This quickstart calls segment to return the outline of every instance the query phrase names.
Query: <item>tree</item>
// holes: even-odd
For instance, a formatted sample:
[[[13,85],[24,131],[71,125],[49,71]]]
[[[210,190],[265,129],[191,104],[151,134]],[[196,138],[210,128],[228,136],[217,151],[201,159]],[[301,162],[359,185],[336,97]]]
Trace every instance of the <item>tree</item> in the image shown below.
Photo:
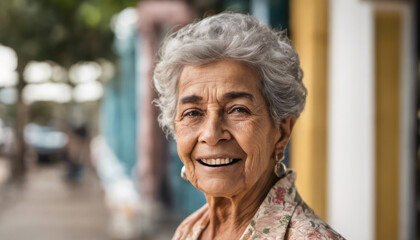
[[[25,147],[23,135],[23,129],[26,123],[27,115],[21,92],[25,85],[23,78],[23,71],[28,62],[32,60],[53,60],[66,68],[79,61],[87,61],[102,58],[115,59],[112,49],[113,36],[110,26],[112,16],[127,7],[136,5],[137,0],[87,0],[83,1],[75,0],[14,0],[12,1],[0,1],[0,43],[14,49],[18,57],[18,64],[17,71],[19,75],[18,92],[18,100],[16,104],[16,134],[17,154],[12,165],[12,176],[14,180],[22,180],[25,174]]]

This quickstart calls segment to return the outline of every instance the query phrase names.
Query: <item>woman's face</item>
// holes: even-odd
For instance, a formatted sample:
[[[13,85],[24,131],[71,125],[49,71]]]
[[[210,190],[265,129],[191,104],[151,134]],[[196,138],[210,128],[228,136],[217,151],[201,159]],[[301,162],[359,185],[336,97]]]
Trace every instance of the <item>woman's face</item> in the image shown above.
[[[186,168],[188,178],[195,187],[208,195],[218,197],[230,197],[247,191],[258,181],[266,181],[273,173],[276,143],[280,137],[280,130],[275,128],[271,119],[267,103],[260,90],[258,76],[253,70],[242,63],[231,60],[222,60],[202,65],[188,65],[184,67],[179,80],[179,93],[175,123],[178,153]]]

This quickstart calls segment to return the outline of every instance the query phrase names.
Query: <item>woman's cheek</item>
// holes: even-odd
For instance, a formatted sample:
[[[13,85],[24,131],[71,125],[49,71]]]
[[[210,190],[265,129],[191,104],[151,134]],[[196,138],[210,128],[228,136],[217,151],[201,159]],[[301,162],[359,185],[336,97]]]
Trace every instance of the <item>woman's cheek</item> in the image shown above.
[[[246,176],[247,185],[253,185],[255,181],[259,179],[270,163],[268,162],[272,160],[270,155],[271,149],[267,149],[267,144],[269,144],[266,140],[266,136],[263,135],[261,131],[254,131],[254,136],[250,135],[243,138],[248,140],[243,142],[242,143],[242,148],[246,151],[247,155],[247,160],[245,172]]]
[[[188,179],[193,184],[196,180],[194,162],[191,158],[191,154],[194,146],[195,146],[196,139],[194,131],[190,131],[192,129],[182,124],[178,124],[175,128],[176,129],[177,139],[177,150],[178,154],[186,169]]]

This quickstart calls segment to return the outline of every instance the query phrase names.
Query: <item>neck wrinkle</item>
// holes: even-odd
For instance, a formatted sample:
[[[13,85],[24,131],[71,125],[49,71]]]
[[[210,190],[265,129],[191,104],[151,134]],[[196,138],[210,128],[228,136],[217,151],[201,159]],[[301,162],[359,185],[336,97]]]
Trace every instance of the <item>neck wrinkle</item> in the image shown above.
[[[215,239],[219,232],[227,232],[239,234],[238,240],[258,210],[272,186],[278,181],[278,177],[273,173],[264,181],[257,181],[255,185],[246,193],[231,197],[218,197],[206,196],[209,209],[209,222],[206,228],[210,232],[211,239]]]

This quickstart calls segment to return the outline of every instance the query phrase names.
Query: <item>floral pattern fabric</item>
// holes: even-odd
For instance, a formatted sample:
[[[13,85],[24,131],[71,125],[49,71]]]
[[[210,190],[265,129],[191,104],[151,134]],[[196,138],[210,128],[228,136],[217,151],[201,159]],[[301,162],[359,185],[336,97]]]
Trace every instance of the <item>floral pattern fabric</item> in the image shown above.
[[[340,240],[344,238],[330,227],[314,213],[312,209],[301,199],[294,186],[296,174],[293,170],[288,170],[286,176],[280,179],[271,189],[255,215],[239,240],[265,239],[269,240],[298,239],[318,240],[319,239]],[[207,225],[209,220],[209,213],[207,204],[206,204],[182,222],[172,239],[175,240],[198,240],[200,235]]]

